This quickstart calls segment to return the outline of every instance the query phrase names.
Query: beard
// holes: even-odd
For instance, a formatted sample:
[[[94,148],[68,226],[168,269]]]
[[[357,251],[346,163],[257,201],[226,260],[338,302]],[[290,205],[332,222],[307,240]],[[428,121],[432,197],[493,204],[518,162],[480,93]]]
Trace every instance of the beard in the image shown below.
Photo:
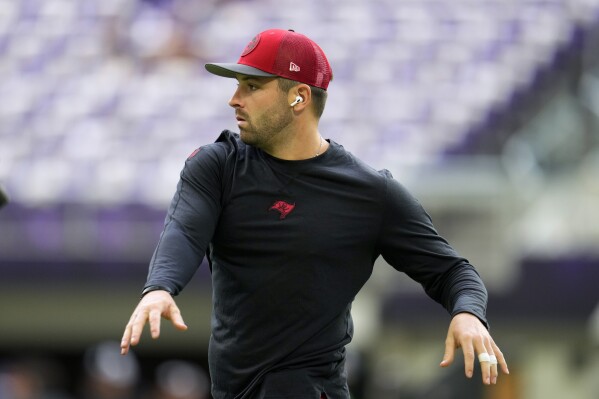
[[[293,116],[289,109],[288,105],[283,101],[277,102],[257,116],[251,117],[246,114],[241,114],[246,122],[244,127],[239,127],[241,140],[245,143],[267,151],[275,146],[279,140],[283,138],[278,134],[293,122]]]

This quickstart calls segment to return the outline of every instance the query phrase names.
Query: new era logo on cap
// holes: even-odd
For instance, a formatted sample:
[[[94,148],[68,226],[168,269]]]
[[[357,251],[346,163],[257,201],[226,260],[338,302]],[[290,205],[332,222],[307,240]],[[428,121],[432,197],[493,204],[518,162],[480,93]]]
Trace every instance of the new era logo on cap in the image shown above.
[[[313,41],[304,35],[289,30],[271,29],[262,32],[255,36],[244,49],[237,63],[209,63],[205,65],[207,70],[216,75],[233,78],[238,74],[253,76],[279,76],[326,90],[332,77],[332,72],[328,61],[322,49]]]

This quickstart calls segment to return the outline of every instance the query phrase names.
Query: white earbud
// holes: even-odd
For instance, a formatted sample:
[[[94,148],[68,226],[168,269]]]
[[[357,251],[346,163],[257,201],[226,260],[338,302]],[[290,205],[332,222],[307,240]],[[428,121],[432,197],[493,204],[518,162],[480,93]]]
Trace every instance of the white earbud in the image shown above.
[[[296,96],[295,101],[294,101],[289,105],[292,107],[299,103],[303,101],[303,99],[300,95]]]

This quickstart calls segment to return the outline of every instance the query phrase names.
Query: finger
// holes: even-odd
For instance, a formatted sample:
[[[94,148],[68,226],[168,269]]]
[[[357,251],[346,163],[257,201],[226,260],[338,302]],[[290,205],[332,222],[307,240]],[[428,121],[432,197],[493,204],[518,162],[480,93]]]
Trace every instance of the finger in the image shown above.
[[[443,358],[440,364],[441,367],[446,367],[452,364],[454,360],[455,352],[455,341],[452,335],[448,335],[448,336],[445,343],[445,350]]]
[[[171,306],[170,311],[169,317],[176,328],[183,331],[188,329],[186,328],[188,328],[182,317],[180,310],[175,306]]]
[[[471,378],[473,375],[475,356],[475,349],[473,344],[471,340],[466,341],[468,342],[462,342],[461,347],[462,345],[464,357],[465,372],[466,378]]]
[[[125,355],[128,353],[130,345],[131,330],[131,326],[129,322],[125,329],[121,342],[121,355]]]
[[[159,338],[160,334],[160,332],[161,314],[159,310],[155,309],[151,311],[150,310],[149,319],[150,328],[151,336],[154,340],[155,339]]]
[[[491,365],[488,359],[485,361],[479,361],[480,366],[481,370],[482,378],[483,383],[489,385],[491,382]],[[487,354],[488,357],[491,354],[485,345],[482,337],[474,340],[474,345],[476,353],[480,356],[482,354]],[[490,343],[488,346],[491,347]]]
[[[502,352],[499,348],[495,343],[496,342],[492,342],[494,353],[497,358],[498,363],[502,370],[505,374],[509,374],[509,371],[507,363],[505,358]]]
[[[499,373],[499,366],[505,374],[509,374],[509,369],[508,369],[506,360],[502,352],[499,348],[494,341],[492,337],[489,337],[492,350],[491,365],[491,382],[496,385]]]
[[[130,345],[133,346],[137,345],[139,343],[143,329],[148,319],[148,315],[147,311],[141,311],[136,313],[136,314],[133,318],[132,322],[130,322],[131,326],[131,330]]]
[[[490,383],[492,384],[496,384],[497,382],[498,374],[497,359],[495,355],[494,354],[490,354],[491,361],[490,364]]]
[[[489,363],[490,380],[489,381],[490,384],[496,384],[498,376],[498,361],[493,348],[494,346],[492,339],[490,336],[486,346],[489,357],[490,362]]]
[[[131,345],[131,340],[133,333],[133,326],[137,317],[138,312],[136,310],[129,319],[129,321],[125,327],[125,331],[123,333],[123,338],[121,338],[121,355],[125,355],[129,353],[129,349]]]
[[[122,339],[121,340],[121,353],[122,355],[126,355],[128,353],[131,343],[132,328],[134,321],[135,320],[137,316],[137,312],[134,312],[130,318],[125,328]]]

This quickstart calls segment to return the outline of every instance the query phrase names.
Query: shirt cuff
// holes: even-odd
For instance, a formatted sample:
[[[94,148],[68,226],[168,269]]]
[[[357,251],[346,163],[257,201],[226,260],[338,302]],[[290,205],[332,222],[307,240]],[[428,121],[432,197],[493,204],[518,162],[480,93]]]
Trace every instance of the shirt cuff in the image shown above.
[[[168,292],[173,297],[173,293],[171,289],[165,286],[155,285],[150,285],[152,286],[145,287],[142,292],[140,298],[142,298],[148,293],[153,291],[162,290]]]

